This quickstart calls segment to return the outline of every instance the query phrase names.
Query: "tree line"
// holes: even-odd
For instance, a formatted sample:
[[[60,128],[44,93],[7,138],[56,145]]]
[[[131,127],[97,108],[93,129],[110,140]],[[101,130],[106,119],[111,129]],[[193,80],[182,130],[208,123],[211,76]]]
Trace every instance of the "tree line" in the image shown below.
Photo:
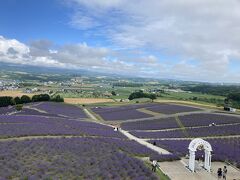
[[[137,91],[130,94],[128,99],[131,100],[138,98],[148,98],[152,100],[152,101],[157,98],[157,95],[155,94],[150,93],[146,93],[140,90],[141,91]]]
[[[39,95],[35,95],[31,97],[30,97],[26,95],[20,96],[22,97],[18,97],[4,96],[0,97],[0,107],[4,107],[9,106],[23,104],[34,102],[49,101],[60,102],[64,102],[64,99],[59,95],[52,97],[51,97],[47,94],[37,94]]]
[[[223,85],[225,86],[219,85],[210,85],[205,84],[201,85],[189,86],[182,87],[183,90],[188,91],[195,92],[199,92],[205,94],[209,94],[223,96],[227,96],[232,93],[236,93],[240,92],[240,86],[234,85]]]

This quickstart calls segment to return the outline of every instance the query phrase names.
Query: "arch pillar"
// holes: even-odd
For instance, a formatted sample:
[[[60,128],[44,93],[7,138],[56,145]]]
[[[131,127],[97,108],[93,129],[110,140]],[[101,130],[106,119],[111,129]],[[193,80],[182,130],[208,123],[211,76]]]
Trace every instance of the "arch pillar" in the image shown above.
[[[207,150],[205,150],[205,155],[204,168],[208,171],[210,172],[211,162],[211,152]]]
[[[190,153],[189,160],[189,168],[193,173],[195,170],[195,151],[189,150],[189,155]]]

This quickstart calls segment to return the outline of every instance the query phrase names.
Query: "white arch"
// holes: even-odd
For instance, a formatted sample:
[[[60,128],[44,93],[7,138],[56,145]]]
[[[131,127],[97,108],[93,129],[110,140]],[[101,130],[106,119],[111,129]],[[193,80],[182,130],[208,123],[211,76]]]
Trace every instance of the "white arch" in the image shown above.
[[[210,172],[211,166],[211,154],[212,148],[209,142],[206,141],[200,138],[195,138],[197,139],[192,140],[189,145],[188,150],[189,148],[189,168],[193,173],[195,170],[195,152],[197,151],[200,146],[202,146],[205,152],[205,156],[204,167],[206,170]]]

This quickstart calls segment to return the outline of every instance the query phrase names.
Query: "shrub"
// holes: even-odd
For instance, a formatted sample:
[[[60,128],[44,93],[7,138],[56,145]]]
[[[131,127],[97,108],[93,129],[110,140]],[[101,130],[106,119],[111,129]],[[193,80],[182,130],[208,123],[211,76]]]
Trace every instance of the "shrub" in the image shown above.
[[[23,107],[23,105],[21,104],[17,104],[15,107],[17,111],[21,111]]]
[[[114,91],[113,91],[110,93],[114,96],[116,96],[116,92]]]

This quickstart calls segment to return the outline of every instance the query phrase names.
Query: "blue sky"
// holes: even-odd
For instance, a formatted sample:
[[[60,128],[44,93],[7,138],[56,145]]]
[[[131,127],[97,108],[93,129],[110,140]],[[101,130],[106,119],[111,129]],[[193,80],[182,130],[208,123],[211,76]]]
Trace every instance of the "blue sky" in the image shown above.
[[[42,1],[34,0],[25,0],[21,1],[17,0],[10,0],[6,1],[0,1],[0,33],[5,36],[9,38],[15,38],[20,41],[27,43],[33,40],[40,39],[47,39],[60,44],[67,43],[65,42],[72,43],[80,42],[85,40],[84,35],[76,29],[69,27],[69,22],[71,15],[72,10],[66,7],[58,0],[40,0]]]
[[[198,0],[194,1],[188,0],[175,0],[171,1],[163,0],[104,0],[22,0],[0,1],[0,61],[13,63],[78,69],[84,69],[147,77],[217,82],[240,82],[240,39],[238,33],[240,29],[240,2],[236,0]]]

